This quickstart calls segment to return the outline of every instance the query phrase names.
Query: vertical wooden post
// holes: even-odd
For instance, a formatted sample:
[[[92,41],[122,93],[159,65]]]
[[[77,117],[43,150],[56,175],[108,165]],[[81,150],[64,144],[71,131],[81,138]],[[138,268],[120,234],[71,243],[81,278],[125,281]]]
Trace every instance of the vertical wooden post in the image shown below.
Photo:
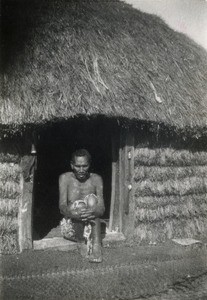
[[[23,173],[22,171],[21,178],[21,185],[22,195],[20,205],[18,218],[19,230],[19,243],[20,253],[24,250],[32,249],[33,245],[32,238],[32,219],[33,197],[33,187],[34,169],[35,157],[30,156],[26,156],[22,158],[22,163]],[[27,179],[24,178],[27,177]]]
[[[111,231],[114,229],[127,235],[127,237],[133,234],[134,219],[133,214],[133,185],[134,163],[134,139],[133,132],[124,128],[120,128],[115,139],[112,138],[112,183],[111,204],[110,209],[109,230]]]
[[[116,149],[115,136],[113,135],[111,136],[112,154],[112,176],[111,193],[111,200],[110,209],[109,226],[109,231],[112,231],[113,222],[114,214],[115,201],[116,195],[116,184],[117,166]]]
[[[133,132],[126,129],[122,129],[121,132],[120,148],[119,159],[119,198],[120,204],[119,202],[120,208],[120,231],[127,235],[128,237],[133,234],[134,218],[133,215],[133,185],[134,163],[134,139]]]
[[[125,192],[124,213],[124,227],[123,232],[129,240],[133,235],[134,231],[134,179],[133,181],[134,175],[134,134],[132,131],[128,130],[126,135],[125,156]]]
[[[33,187],[33,183],[29,182],[29,183],[25,182],[22,175],[21,183],[23,192],[19,212],[19,244],[20,252],[27,249],[32,249],[32,203],[33,193],[32,195]]]
[[[123,218],[124,210],[123,212],[124,207],[125,189],[124,183],[125,173],[125,169],[124,154],[125,148],[124,150],[125,138],[125,131],[122,129],[121,129],[120,133],[120,137],[119,156],[119,231],[122,232],[123,232]]]
[[[130,196],[132,191],[133,184],[132,180],[134,172],[134,138],[133,134],[129,131],[128,130],[126,137],[126,142],[124,154],[125,166],[125,179],[124,177],[125,183],[125,195],[124,208],[124,212],[126,215],[129,214],[130,200],[131,200]]]

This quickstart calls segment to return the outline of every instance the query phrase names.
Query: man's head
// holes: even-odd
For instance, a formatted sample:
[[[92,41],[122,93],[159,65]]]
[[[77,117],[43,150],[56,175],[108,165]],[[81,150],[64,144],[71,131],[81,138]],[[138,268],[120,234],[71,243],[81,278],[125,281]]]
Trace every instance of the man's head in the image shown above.
[[[84,149],[79,149],[81,150],[77,150],[72,154],[71,163],[71,167],[76,177],[79,181],[84,181],[88,178],[90,165],[91,161],[91,156],[88,151]]]

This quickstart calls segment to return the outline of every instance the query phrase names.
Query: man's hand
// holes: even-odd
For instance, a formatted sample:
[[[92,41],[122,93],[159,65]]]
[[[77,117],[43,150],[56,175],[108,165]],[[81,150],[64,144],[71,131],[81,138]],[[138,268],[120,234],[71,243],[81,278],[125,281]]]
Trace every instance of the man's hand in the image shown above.
[[[70,212],[70,217],[77,220],[85,222],[91,220],[95,219],[94,211],[88,208],[82,208],[78,209],[74,209],[76,210],[71,209]]]
[[[80,212],[80,216],[82,221],[89,221],[95,219],[94,211],[92,209],[88,208],[82,208]]]

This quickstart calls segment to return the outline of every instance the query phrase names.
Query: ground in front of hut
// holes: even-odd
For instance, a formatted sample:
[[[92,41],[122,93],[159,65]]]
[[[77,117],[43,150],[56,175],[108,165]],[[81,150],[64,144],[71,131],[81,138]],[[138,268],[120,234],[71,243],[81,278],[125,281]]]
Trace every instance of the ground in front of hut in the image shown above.
[[[104,258],[102,264],[92,264],[83,258],[77,250],[69,251],[49,250],[29,251],[16,255],[1,255],[1,261],[0,284],[0,299],[4,300],[27,299],[61,299],[65,300],[82,299],[98,299],[96,300],[123,299],[175,300],[196,299],[207,299],[207,248],[205,243],[196,245],[187,246],[187,247],[175,244],[171,241],[162,245],[141,246],[129,245],[122,243],[114,245],[105,246],[103,250]]]

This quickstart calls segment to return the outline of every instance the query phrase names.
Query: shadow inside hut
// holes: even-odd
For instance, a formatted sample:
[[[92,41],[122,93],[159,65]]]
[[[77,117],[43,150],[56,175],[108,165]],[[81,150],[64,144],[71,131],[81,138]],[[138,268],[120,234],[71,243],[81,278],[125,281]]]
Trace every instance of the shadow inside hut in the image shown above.
[[[80,121],[74,122],[69,125],[67,124],[57,125],[41,133],[40,143],[38,147],[37,168],[35,179],[33,215],[33,240],[38,240],[47,237],[54,237],[61,236],[60,227],[60,222],[63,217],[60,213],[59,208],[59,188],[58,183],[60,174],[70,171],[70,158],[74,150],[81,148],[85,148],[90,152],[92,159],[91,171],[96,173],[102,176],[104,184],[105,213],[103,219],[108,220],[110,208],[111,190],[111,147],[109,129],[106,128],[100,120],[90,122],[88,121],[80,123]],[[106,233],[106,226],[103,222],[102,227],[102,233]]]

